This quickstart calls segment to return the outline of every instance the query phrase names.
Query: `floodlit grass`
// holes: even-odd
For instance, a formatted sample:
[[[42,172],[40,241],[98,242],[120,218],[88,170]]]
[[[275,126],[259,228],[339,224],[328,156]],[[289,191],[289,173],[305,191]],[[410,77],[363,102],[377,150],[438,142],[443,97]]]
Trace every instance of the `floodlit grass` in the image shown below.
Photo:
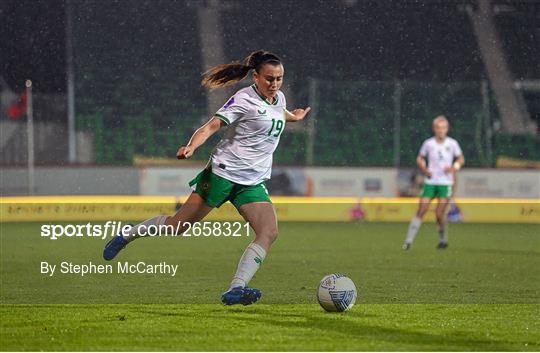
[[[45,261],[57,265],[62,262],[106,264],[100,257],[105,240],[93,238],[60,239],[55,241],[39,237],[39,223],[2,223],[1,228],[1,321],[0,346],[2,350],[273,350],[485,350],[540,350],[539,304],[540,278],[540,227],[536,225],[454,224],[450,226],[450,247],[445,251],[435,250],[438,241],[434,224],[424,225],[411,251],[400,250],[407,225],[367,223],[280,223],[280,237],[251,285],[263,290],[262,302],[248,307],[225,307],[219,304],[220,294],[226,289],[241,254],[250,238],[167,238],[141,239],[128,246],[112,264],[116,267],[117,261],[179,264],[177,276],[162,274],[95,274],[84,276],[57,273],[51,277],[40,273],[40,263]],[[350,312],[339,314],[326,313],[316,304],[315,289],[322,276],[334,272],[345,273],[355,281],[359,292],[357,304]]]

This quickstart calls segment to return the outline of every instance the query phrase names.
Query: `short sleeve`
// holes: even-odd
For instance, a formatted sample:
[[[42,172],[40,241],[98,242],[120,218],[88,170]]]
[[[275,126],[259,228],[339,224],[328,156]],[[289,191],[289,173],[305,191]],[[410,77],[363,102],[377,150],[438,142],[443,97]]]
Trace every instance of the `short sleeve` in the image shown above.
[[[419,155],[425,158],[426,157],[427,157],[429,151],[427,150],[429,149],[427,141],[424,141],[424,142],[421,147],[419,153]]]
[[[246,114],[248,110],[246,104],[245,99],[239,95],[233,95],[214,115],[214,116],[225,122],[228,125],[232,123]]]
[[[454,141],[454,152],[453,150],[454,157],[460,157],[462,155],[462,151],[460,146],[458,142],[456,141]]]

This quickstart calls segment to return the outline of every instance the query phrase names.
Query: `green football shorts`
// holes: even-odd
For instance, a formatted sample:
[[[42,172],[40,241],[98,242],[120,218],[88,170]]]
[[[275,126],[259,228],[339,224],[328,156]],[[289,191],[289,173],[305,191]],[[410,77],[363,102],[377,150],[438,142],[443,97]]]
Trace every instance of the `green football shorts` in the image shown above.
[[[450,185],[436,185],[424,184],[421,195],[422,198],[431,198],[429,199],[438,198],[451,198],[452,194],[452,186]]]
[[[205,200],[206,204],[217,209],[228,200],[237,208],[245,204],[253,202],[271,202],[269,195],[264,182],[256,185],[243,185],[235,183],[215,174],[211,171],[211,167],[207,167],[197,175],[194,179],[189,182],[190,186],[195,188],[195,192]]]

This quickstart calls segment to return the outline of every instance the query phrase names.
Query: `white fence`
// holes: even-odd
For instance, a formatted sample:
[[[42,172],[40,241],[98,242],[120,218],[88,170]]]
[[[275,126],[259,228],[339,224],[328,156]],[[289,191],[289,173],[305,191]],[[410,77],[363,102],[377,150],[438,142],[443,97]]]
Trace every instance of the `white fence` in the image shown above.
[[[188,182],[196,176],[204,166],[181,167],[35,167],[35,195],[103,195],[107,194],[138,195],[186,195],[190,193]],[[410,170],[399,170],[392,168],[347,168],[325,167],[274,167],[272,179],[266,183],[272,195],[335,197],[380,197],[417,196],[421,180]],[[459,173],[456,197],[472,198],[515,198],[540,199],[540,170],[490,169],[465,169]],[[0,191],[3,196],[27,194],[27,172],[25,168],[8,167],[1,170]]]

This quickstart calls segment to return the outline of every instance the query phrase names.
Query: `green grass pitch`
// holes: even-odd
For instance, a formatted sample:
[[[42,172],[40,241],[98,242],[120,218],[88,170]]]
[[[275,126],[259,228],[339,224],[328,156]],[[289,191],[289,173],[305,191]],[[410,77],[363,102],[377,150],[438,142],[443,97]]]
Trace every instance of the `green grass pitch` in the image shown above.
[[[451,224],[450,229],[450,247],[445,251],[436,250],[437,237],[435,224],[424,224],[411,251],[400,250],[407,224],[375,223],[281,223],[279,239],[251,284],[264,292],[261,302],[247,307],[225,307],[219,303],[220,295],[226,288],[245,245],[251,240],[247,237],[231,238],[218,237],[141,239],[128,246],[119,256],[118,261],[166,262],[180,265],[177,276],[142,274],[95,274],[82,277],[72,274],[49,276],[40,274],[40,261],[58,263],[62,261],[103,264],[101,253],[105,240],[94,238],[67,238],[54,241],[39,237],[39,223],[1,223],[0,350],[83,350],[98,351],[161,350],[260,351],[377,350],[540,351],[540,225],[468,224]],[[357,305],[347,313],[325,313],[316,302],[315,289],[322,276],[334,272],[345,273],[355,281],[358,289]]]

